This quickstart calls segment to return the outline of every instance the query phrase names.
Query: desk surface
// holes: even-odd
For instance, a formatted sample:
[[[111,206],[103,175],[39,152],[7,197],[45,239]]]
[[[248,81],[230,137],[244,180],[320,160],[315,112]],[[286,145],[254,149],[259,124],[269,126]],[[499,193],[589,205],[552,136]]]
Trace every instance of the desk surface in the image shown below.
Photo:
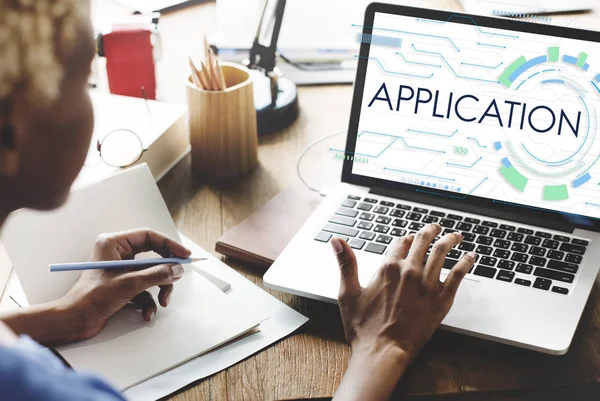
[[[190,158],[186,158],[161,180],[159,186],[179,230],[208,250],[213,250],[218,238],[250,215],[287,186],[300,183],[294,170],[298,155],[308,143],[329,133],[346,129],[352,94],[349,86],[303,87],[299,89],[301,113],[297,121],[290,127],[278,133],[260,138],[260,167],[242,179],[210,184],[193,179],[190,173]],[[343,332],[337,307],[275,291],[267,291],[311,319],[299,332],[235,366],[187,388],[170,398],[178,401],[204,399],[266,400],[331,397],[342,378],[351,351],[344,341]],[[160,24],[164,48],[163,57],[157,66],[159,90],[164,100],[186,102],[182,76],[187,76],[187,55],[200,55],[202,34],[216,29],[215,3],[209,3],[164,15]],[[454,356],[447,349],[464,346],[474,347],[493,358],[496,353],[513,353],[517,358],[528,352],[439,331],[398,389],[412,393],[443,394],[474,391],[469,384],[456,379],[460,369],[470,369],[469,360],[458,361],[453,370],[438,364],[440,353],[449,358]],[[92,2],[96,19],[101,21],[106,17],[127,13],[121,7],[104,0],[96,0]],[[554,17],[554,23],[594,28],[597,14],[593,13],[577,19],[573,16]],[[227,260],[229,265],[262,287],[262,273]],[[460,9],[455,1],[406,2],[415,5],[423,4],[450,9]],[[534,357],[537,364],[553,363],[550,357]],[[520,397],[512,393],[503,398],[493,396],[494,400],[507,399],[516,400]],[[583,319],[600,319],[587,313]],[[488,393],[480,399],[492,399]]]

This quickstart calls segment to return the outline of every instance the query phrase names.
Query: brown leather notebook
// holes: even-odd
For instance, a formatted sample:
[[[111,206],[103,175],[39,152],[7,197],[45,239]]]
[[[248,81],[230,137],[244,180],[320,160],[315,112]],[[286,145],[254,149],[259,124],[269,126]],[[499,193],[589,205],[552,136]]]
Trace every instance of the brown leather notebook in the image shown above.
[[[221,237],[216,244],[215,250],[222,254],[235,259],[262,268],[267,269],[279,255],[315,209],[322,199],[319,194],[309,191],[304,188],[291,187],[286,189],[272,199],[262,208]]]

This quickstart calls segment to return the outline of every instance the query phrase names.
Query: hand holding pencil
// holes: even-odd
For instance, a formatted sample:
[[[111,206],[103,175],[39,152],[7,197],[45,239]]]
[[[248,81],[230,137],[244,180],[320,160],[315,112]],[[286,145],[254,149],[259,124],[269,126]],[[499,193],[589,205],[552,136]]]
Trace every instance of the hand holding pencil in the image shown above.
[[[224,91],[227,87],[222,69],[216,56],[208,44],[206,37],[204,39],[204,62],[201,62],[201,68],[199,71],[190,57],[189,59],[189,63],[191,71],[192,82],[200,89],[211,91]]]

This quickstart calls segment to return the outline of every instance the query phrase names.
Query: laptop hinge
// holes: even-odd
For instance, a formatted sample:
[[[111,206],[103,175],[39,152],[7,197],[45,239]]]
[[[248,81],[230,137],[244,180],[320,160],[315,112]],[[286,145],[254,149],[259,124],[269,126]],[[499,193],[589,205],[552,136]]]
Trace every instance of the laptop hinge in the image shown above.
[[[378,188],[371,188],[370,193],[383,196],[392,197],[398,199],[446,208],[511,221],[517,223],[531,225],[568,233],[572,233],[576,228],[574,224],[570,224],[559,219],[549,219],[541,218],[525,213],[512,213],[500,210],[478,206],[458,200],[443,197],[439,197],[413,192],[396,191],[388,189]]]

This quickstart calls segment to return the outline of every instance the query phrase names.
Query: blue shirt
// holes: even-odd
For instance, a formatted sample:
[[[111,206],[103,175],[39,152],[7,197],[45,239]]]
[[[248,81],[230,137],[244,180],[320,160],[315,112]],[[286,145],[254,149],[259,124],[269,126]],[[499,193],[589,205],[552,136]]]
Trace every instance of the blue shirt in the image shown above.
[[[97,377],[85,374],[79,374],[68,368],[49,350],[42,347],[26,336],[21,336],[16,343],[10,346],[0,346],[0,399],[8,401],[101,401],[124,401],[123,396],[108,384]]]

